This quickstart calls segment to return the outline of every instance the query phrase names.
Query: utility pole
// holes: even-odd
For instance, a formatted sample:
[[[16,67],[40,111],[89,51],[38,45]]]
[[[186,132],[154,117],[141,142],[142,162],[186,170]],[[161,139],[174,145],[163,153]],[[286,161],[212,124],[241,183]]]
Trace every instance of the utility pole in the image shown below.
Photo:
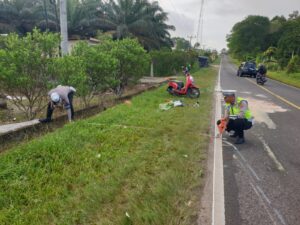
[[[56,23],[55,22],[56,26],[56,30],[58,33],[59,29],[59,24],[60,22],[59,21],[57,8],[57,4],[56,0],[50,0],[50,2],[53,6],[55,11]]]
[[[197,37],[195,36],[189,35],[191,36],[187,36],[187,37],[189,40],[190,46],[190,50],[192,47],[192,39]]]
[[[201,4],[199,16],[198,22],[197,33],[197,38],[196,36],[197,40],[196,38],[197,42],[200,44],[200,48],[201,47],[203,39],[203,14],[204,0],[201,0]]]
[[[66,0],[60,0],[60,21],[61,39],[61,51],[62,55],[64,55],[68,54],[68,36],[67,19],[67,11]]]

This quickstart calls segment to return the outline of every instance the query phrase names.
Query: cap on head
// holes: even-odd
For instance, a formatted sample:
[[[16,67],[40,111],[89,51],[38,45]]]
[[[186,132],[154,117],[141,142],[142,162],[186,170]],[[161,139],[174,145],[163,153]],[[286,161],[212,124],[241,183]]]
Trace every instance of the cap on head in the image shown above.
[[[60,97],[58,93],[54,92],[53,92],[50,97],[51,97],[51,99],[54,103],[58,103],[60,101]]]
[[[236,90],[222,90],[222,93],[224,97],[235,96],[236,92]]]

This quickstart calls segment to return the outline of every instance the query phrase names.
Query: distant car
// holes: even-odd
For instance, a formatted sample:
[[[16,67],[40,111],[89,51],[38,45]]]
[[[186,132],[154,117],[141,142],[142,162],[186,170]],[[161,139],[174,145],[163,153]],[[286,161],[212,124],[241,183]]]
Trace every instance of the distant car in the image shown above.
[[[239,67],[237,72],[237,76],[241,76],[239,77],[246,76],[244,75],[250,76],[255,78],[257,73],[256,64],[253,62],[243,62]]]

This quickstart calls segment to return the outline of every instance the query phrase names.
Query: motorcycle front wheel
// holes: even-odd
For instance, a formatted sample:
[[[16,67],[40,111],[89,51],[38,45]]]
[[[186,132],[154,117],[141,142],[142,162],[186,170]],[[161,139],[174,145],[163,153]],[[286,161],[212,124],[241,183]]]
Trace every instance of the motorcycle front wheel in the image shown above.
[[[187,96],[191,98],[199,98],[200,96],[200,90],[197,88],[189,88],[187,91]]]
[[[169,86],[167,89],[168,93],[172,95],[174,95],[173,87]]]

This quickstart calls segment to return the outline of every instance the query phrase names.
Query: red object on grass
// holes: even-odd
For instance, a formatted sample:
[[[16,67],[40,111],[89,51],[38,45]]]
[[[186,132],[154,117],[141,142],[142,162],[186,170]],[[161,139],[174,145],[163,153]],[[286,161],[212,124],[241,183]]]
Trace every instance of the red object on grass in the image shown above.
[[[221,134],[225,131],[227,123],[227,122],[223,117],[220,121],[222,122],[218,125],[219,134]]]
[[[200,91],[198,87],[193,84],[193,77],[188,73],[190,72],[186,72],[186,81],[185,86],[183,82],[179,81],[169,81],[167,90],[170,94],[175,95],[186,95],[191,98],[198,98],[200,95]]]

